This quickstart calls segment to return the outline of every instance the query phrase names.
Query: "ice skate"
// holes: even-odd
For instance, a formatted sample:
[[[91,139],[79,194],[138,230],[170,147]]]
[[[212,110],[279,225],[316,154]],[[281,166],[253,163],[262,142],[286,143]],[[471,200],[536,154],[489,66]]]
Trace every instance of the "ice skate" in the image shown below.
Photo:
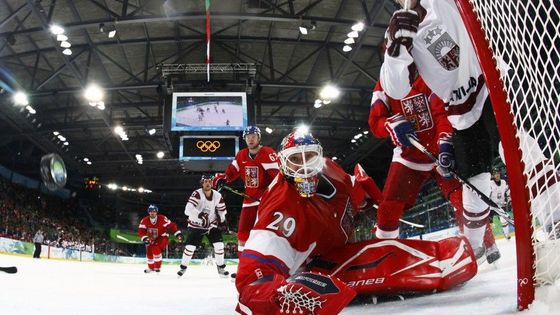
[[[178,278],[181,278],[184,274],[186,272],[187,268],[186,266],[181,265],[180,268],[181,269],[177,272]]]
[[[477,263],[479,266],[483,264],[486,260],[487,259],[485,253],[486,253],[486,249],[484,246],[480,246],[482,247],[474,248],[473,250]]]
[[[148,274],[146,273],[150,273],[154,271],[153,269],[148,269],[150,268],[146,269],[145,268],[144,273]]]
[[[226,265],[224,264],[225,265],[217,266],[217,268],[218,272],[221,277],[226,278],[229,274],[229,273],[225,268]]]
[[[486,250],[486,259],[489,264],[491,264],[501,258],[501,255],[498,248],[496,244],[493,244],[491,247]]]

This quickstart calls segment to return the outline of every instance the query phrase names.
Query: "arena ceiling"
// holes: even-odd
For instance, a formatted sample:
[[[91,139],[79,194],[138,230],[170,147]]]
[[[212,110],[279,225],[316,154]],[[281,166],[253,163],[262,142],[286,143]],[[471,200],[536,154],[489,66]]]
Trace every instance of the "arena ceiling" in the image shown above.
[[[70,176],[70,185],[79,186],[84,176],[96,176],[104,183],[113,182],[148,187],[156,192],[184,194],[188,190],[198,186],[199,174],[177,158],[177,151],[164,130],[163,95],[171,85],[175,91],[248,91],[256,104],[250,115],[262,129],[271,127],[274,133],[263,135],[264,144],[275,147],[295,124],[305,122],[322,142],[327,156],[337,156],[341,164],[349,170],[359,161],[374,178],[384,178],[391,152],[389,145],[368,135],[353,144],[349,141],[357,134],[366,130],[372,89],[379,75],[380,47],[388,21],[395,8],[392,0],[219,0],[210,1],[211,37],[211,62],[223,64],[252,63],[257,71],[250,75],[242,73],[214,73],[208,83],[205,74],[187,73],[169,80],[162,76],[161,64],[200,64],[206,61],[206,22],[205,1],[122,0],[118,1],[98,0],[0,0],[0,164],[25,175],[37,178],[40,156],[54,151],[64,157]],[[105,110],[88,106],[83,96],[83,88],[91,82],[99,84],[105,91]],[[317,109],[313,105],[321,87],[328,83],[336,84],[343,92],[336,101]],[[63,27],[71,43],[72,55],[66,55],[49,27],[55,23]],[[353,24],[362,20],[366,25],[349,52],[343,52],[344,42]],[[12,102],[13,93],[19,90],[27,92],[35,114]],[[124,141],[112,131],[116,125],[123,125],[130,140]],[[69,144],[65,146],[53,134],[54,130],[65,136]],[[302,35],[299,30],[300,25],[309,28],[308,35]],[[142,154],[145,163],[138,165],[135,154]],[[163,159],[155,158],[158,151],[166,152]],[[107,33],[116,29],[116,35],[110,39]],[[146,131],[156,128],[155,136]],[[88,158],[93,164],[87,165],[83,157]]]

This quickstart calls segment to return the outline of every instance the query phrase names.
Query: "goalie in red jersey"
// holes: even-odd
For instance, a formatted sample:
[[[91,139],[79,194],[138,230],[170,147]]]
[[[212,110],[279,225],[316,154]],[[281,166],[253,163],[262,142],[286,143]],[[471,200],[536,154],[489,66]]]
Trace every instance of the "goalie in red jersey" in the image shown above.
[[[239,294],[237,311],[243,314],[272,314],[293,313],[322,315],[339,313],[357,294],[367,294],[384,290],[390,293],[393,288],[414,291],[445,289],[472,278],[476,272],[476,266],[471,249],[462,237],[454,237],[438,242],[411,240],[370,241],[354,243],[353,218],[367,199],[379,199],[379,194],[374,182],[357,166],[355,176],[347,175],[342,168],[330,159],[323,157],[321,144],[312,135],[301,130],[295,130],[282,141],[282,149],[279,153],[281,172],[270,185],[261,200],[258,219],[251,231],[240,259],[236,284]],[[381,279],[372,282],[370,278]]]
[[[167,245],[169,236],[168,232],[174,233],[177,240],[182,241],[183,237],[181,231],[177,229],[177,225],[166,217],[166,215],[158,214],[159,210],[156,205],[150,204],[147,210],[149,215],[141,219],[138,229],[138,234],[143,242],[146,244],[146,253],[148,268],[144,270],[145,273],[160,272],[162,261],[162,253]]]

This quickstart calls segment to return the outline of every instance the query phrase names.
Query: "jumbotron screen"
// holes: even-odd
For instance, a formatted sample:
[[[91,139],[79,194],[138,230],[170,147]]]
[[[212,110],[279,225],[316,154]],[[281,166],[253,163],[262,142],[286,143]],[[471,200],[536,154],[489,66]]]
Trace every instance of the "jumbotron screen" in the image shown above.
[[[243,92],[179,92],[173,93],[172,100],[171,125],[171,131],[242,131],[247,125],[247,95]]]

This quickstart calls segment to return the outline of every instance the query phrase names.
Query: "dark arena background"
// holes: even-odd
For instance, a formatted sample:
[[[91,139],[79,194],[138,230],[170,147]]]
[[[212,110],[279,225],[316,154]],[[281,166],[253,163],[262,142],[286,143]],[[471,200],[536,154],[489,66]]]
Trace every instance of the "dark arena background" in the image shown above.
[[[0,0],[0,267],[17,266],[19,271],[13,275],[0,271],[0,314],[120,314],[160,312],[186,314],[233,314],[238,296],[233,281],[216,278],[211,245],[206,241],[197,250],[185,279],[175,278],[184,246],[172,236],[163,255],[164,264],[160,275],[145,274],[145,247],[136,233],[149,204],[154,204],[183,231],[187,226],[184,208],[192,191],[199,188],[201,175],[223,172],[240,149],[247,147],[241,134],[247,125],[257,125],[262,132],[262,144],[277,149],[284,137],[295,127],[304,124],[322,144],[323,154],[337,162],[350,175],[358,162],[380,188],[384,186],[394,147],[390,140],[375,138],[367,126],[373,89],[379,78],[383,55],[384,35],[397,4],[389,0],[231,0],[209,1],[210,29],[206,24],[207,14],[204,0],[159,0]],[[458,313],[502,314],[515,311],[515,243],[498,237],[498,245],[503,247],[501,265],[481,267],[481,274],[467,285],[436,296],[407,300],[391,297],[387,303],[356,303],[345,309],[343,314],[384,313],[412,314]],[[399,236],[420,238],[430,235],[458,233],[452,205],[442,197],[436,182],[430,180],[423,186],[415,205],[404,214]],[[243,197],[223,189],[227,211],[228,232],[224,236],[226,265],[232,272],[237,266],[237,225]],[[64,187],[48,186],[41,177],[41,157],[54,152],[63,159],[67,175]],[[354,218],[357,240],[370,240],[377,217],[374,207]],[[40,259],[32,259],[35,233],[40,229],[44,232]],[[493,165],[507,178],[504,165],[497,155]],[[492,225],[495,236],[503,234],[498,217]],[[555,304],[545,299],[539,311],[548,312]],[[230,187],[242,193],[243,183],[238,179]],[[553,293],[560,296],[558,282]]]

